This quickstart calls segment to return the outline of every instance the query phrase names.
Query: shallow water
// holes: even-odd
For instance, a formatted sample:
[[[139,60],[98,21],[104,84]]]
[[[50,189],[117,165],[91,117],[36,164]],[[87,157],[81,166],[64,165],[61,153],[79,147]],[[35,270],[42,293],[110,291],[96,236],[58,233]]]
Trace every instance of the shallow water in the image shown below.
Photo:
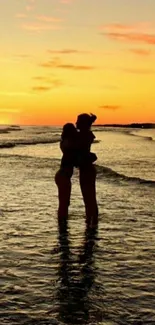
[[[154,278],[155,262],[155,199],[154,169],[150,167],[154,165],[154,142],[135,136],[119,132],[100,132],[95,133],[100,142],[93,145],[93,149],[98,155],[97,195],[100,214],[98,228],[91,232],[86,229],[85,223],[84,208],[78,183],[78,171],[74,173],[70,213],[68,224],[68,229],[63,233],[58,232],[57,219],[57,189],[53,179],[60,162],[60,153],[58,144],[39,144],[35,146],[20,146],[8,149],[1,149],[0,156],[1,166],[0,173],[1,183],[0,192],[1,196],[0,207],[0,236],[1,240],[0,249],[0,323],[12,325],[51,324],[69,324],[140,325],[155,324],[155,312],[154,308],[155,294],[155,282]]]

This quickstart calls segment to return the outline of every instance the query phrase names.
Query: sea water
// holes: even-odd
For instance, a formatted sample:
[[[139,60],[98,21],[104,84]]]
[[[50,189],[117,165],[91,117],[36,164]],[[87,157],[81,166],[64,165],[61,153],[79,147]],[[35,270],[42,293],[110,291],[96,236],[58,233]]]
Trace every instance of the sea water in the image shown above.
[[[144,130],[123,128],[94,127],[95,142],[92,146],[92,152],[96,153],[98,157],[96,164],[97,172],[97,197],[99,209],[99,222],[97,231],[86,231],[84,206],[80,190],[77,169],[75,169],[72,181],[72,193],[67,232],[63,234],[59,233],[57,222],[57,209],[58,205],[57,188],[54,182],[54,176],[60,165],[61,154],[59,143],[61,127],[7,126],[0,129],[0,279],[0,324],[5,325],[59,324],[138,325],[155,324],[155,194],[155,129]]]

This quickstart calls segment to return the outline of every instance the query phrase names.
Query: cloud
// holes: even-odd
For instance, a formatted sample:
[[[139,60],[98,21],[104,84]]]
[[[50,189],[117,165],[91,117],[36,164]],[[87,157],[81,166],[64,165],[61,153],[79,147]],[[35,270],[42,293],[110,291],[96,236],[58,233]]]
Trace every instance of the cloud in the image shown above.
[[[33,79],[39,81],[46,81],[48,79],[46,77],[40,76],[36,76],[31,79]]]
[[[65,4],[69,4],[73,3],[74,0],[60,0],[60,3]]]
[[[115,40],[131,42],[135,42],[144,43],[152,45],[155,45],[155,34],[151,34],[137,33],[124,33],[114,32],[110,32],[106,34],[108,35],[107,36],[112,39]]]
[[[11,57],[18,59],[23,59],[24,60],[25,59],[32,58],[32,56],[28,54],[15,54]]]
[[[103,105],[101,106],[100,107],[100,108],[106,110],[110,110],[115,111],[121,108],[120,106],[114,105]]]
[[[78,50],[70,49],[63,49],[61,50],[48,50],[49,53],[54,54],[75,54],[80,52]]]
[[[33,10],[35,8],[32,6],[26,6],[26,11],[28,11],[28,12]]]
[[[88,51],[82,51],[74,49],[63,49],[59,50],[48,50],[48,53],[53,54],[65,54],[63,55],[67,54],[65,55],[72,54],[82,54],[91,53]]]
[[[120,31],[124,32],[129,31],[127,32],[132,31],[148,31],[154,27],[148,22],[140,22],[142,23],[132,24],[126,24],[116,23],[104,25],[100,26],[100,30],[104,30],[116,32]]]
[[[102,26],[101,27],[100,29],[103,30],[102,35],[104,35],[113,40],[119,41],[130,42],[134,43],[134,42],[138,43],[142,43],[146,44],[155,45],[155,34],[153,34],[148,31],[146,33],[146,30],[149,30],[150,26],[149,24],[145,23],[146,24],[128,25],[118,24],[114,24]],[[145,30],[145,32],[141,32],[141,30]]]
[[[27,0],[26,11],[33,11],[34,10],[35,2],[37,1],[33,0]]]
[[[52,90],[51,89],[51,87],[43,86],[35,86],[31,88],[33,89],[32,90],[36,92],[44,92]]]
[[[64,84],[63,83],[61,80],[57,79],[51,79],[50,77],[40,76],[36,76],[32,78],[33,80],[41,82],[39,81],[41,81],[45,83],[45,84],[49,84],[55,87],[58,87]]]
[[[100,26],[100,30],[115,31],[126,31],[133,30],[135,29],[135,25],[124,24],[116,23],[115,24],[111,24],[105,25]]]
[[[63,20],[62,18],[50,16],[50,15],[41,14],[35,15],[34,10],[36,3],[36,1],[34,0],[27,0],[25,10],[25,12],[18,13],[17,12],[16,17],[22,21],[21,28],[25,30],[36,32],[51,30],[55,30],[60,28],[60,24]],[[33,13],[30,12],[33,11]]]
[[[45,68],[56,68],[72,70],[77,70],[75,71],[82,70],[88,70],[86,71],[94,69],[92,66],[83,65],[79,65],[63,63],[59,58],[55,58],[54,60],[51,60],[47,62],[41,64],[39,65]]]
[[[32,56],[27,54],[11,54],[13,55],[2,57],[0,57],[0,62],[12,62],[16,64],[17,64],[22,61],[25,60],[32,58]]]
[[[151,74],[155,74],[155,70],[151,69],[134,68],[122,68],[121,70],[126,73],[138,74],[147,75]]]
[[[54,25],[47,24],[49,25],[45,24],[29,23],[25,24],[27,23],[23,24],[22,23],[22,28],[29,31],[33,31],[37,32],[51,30],[55,30],[60,29],[60,26],[56,25],[52,24]]]
[[[42,92],[49,91],[56,88],[60,87],[64,84],[63,83],[61,80],[55,79],[51,79],[50,77],[42,76],[36,76],[31,79],[35,80],[37,82],[42,83],[41,85],[33,86],[32,89],[33,91],[38,92]]]
[[[54,86],[52,87],[59,87],[63,85],[63,82],[59,80],[52,80],[54,81],[49,82],[51,81],[48,82]]]
[[[57,23],[63,21],[61,18],[59,18],[51,16],[42,15],[38,15],[34,17],[35,20],[40,21],[46,23]],[[27,18],[28,16],[28,14],[22,13],[17,13],[16,16],[18,18]]]
[[[134,54],[136,55],[143,56],[149,56],[151,53],[151,51],[146,49],[140,49],[136,48],[138,49],[130,49],[129,51]]]
[[[50,16],[40,15],[41,16],[36,16],[36,18],[37,20],[42,21],[47,23],[52,22],[56,23],[57,22],[61,22],[62,20],[62,19]]]

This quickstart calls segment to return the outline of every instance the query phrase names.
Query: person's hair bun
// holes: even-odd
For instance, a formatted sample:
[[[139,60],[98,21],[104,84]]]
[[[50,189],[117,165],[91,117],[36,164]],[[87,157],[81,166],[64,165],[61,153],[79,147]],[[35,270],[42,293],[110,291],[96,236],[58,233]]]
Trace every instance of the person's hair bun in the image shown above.
[[[97,118],[97,116],[91,113],[90,115],[91,123],[94,123]]]

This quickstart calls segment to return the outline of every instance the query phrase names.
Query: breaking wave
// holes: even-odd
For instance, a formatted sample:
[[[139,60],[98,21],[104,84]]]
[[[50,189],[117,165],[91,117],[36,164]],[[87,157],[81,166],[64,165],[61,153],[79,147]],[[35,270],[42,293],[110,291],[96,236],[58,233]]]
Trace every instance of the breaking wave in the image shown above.
[[[32,139],[28,140],[30,139],[25,139],[15,140],[11,142],[9,141],[1,142],[0,145],[0,149],[7,148],[11,148],[16,146],[20,146],[33,145],[44,144],[55,143],[59,142],[60,138],[61,137],[53,137],[52,139],[48,138],[49,139]]]
[[[128,176],[120,173],[108,167],[104,166],[100,166],[96,165],[98,177],[100,180],[102,177],[107,178],[113,179],[115,181],[121,181],[132,182],[140,184],[152,185],[155,186],[155,181],[153,180],[149,180],[138,177]]]
[[[128,133],[129,135],[139,137],[149,141],[155,141],[155,132],[153,132],[153,130],[155,131],[154,129],[152,130],[151,129],[149,133],[149,130],[147,134],[146,131],[146,130],[137,131],[136,133],[136,131],[132,131]]]

